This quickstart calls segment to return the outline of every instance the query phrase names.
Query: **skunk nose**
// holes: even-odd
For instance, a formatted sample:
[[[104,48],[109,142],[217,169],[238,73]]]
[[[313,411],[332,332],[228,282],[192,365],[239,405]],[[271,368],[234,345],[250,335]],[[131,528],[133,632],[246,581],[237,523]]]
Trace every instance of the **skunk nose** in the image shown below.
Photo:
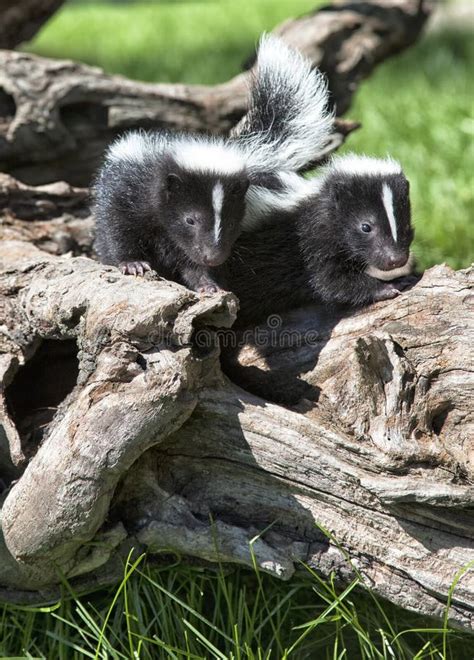
[[[211,267],[217,266],[221,264],[225,259],[220,257],[216,255],[203,255],[203,261],[204,265]]]
[[[404,266],[408,259],[407,255],[392,255],[387,259],[387,263],[389,267],[389,269],[393,269],[398,268]]]

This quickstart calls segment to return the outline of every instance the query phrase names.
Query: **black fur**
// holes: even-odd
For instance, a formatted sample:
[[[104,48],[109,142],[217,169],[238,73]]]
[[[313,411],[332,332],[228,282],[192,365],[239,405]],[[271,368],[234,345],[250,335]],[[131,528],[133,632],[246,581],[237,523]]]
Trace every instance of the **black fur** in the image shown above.
[[[238,296],[240,303],[239,323],[257,322],[269,315],[314,302],[355,307],[394,297],[403,286],[403,282],[385,282],[371,277],[364,272],[368,265],[386,271],[406,263],[413,234],[411,219],[408,183],[403,174],[376,176],[334,173],[327,175],[320,191],[310,196],[295,211],[272,216],[272,222],[250,234],[244,233],[237,241],[227,267],[229,288]],[[382,198],[382,185],[385,181],[392,188],[398,235],[396,244],[393,238]],[[371,224],[372,231],[366,233],[361,230],[362,224]]]
[[[326,144],[333,129],[333,116],[327,109],[328,95],[327,85],[321,73],[311,69],[310,63],[276,37],[266,35],[260,43],[257,72],[253,79],[249,96],[249,111],[234,136],[224,140],[165,132],[133,132],[112,146],[95,185],[97,230],[95,247],[102,262],[122,267],[122,272],[141,275],[152,267],[161,275],[198,290],[213,291],[224,285],[224,281],[215,277],[224,269],[210,270],[226,260],[245,220],[245,228],[256,227],[260,210],[258,202],[261,186],[278,192],[283,186],[277,174],[280,170],[297,171],[311,162]],[[217,246],[215,241],[212,191],[217,181],[223,185],[222,232]],[[192,173],[200,156],[200,147],[211,150],[203,154],[198,173]],[[249,214],[245,217],[246,190],[251,183],[253,189],[247,200]],[[219,172],[232,171],[234,167],[243,168],[231,175]],[[189,146],[193,157],[186,159],[186,150]],[[212,162],[224,158],[228,157],[229,163]]]
[[[125,273],[140,274],[150,267],[166,278],[174,280],[196,290],[217,290],[220,286],[216,279],[217,271],[210,268],[224,262],[229,255],[233,244],[241,229],[241,224],[245,211],[245,196],[249,183],[245,170],[232,175],[195,173],[183,170],[170,156],[158,158],[150,156],[139,162],[131,163],[125,160],[108,160],[100,171],[95,185],[96,233],[95,249],[103,263],[120,266]],[[224,190],[220,241],[216,244],[214,234],[214,214],[211,191],[219,180]]]

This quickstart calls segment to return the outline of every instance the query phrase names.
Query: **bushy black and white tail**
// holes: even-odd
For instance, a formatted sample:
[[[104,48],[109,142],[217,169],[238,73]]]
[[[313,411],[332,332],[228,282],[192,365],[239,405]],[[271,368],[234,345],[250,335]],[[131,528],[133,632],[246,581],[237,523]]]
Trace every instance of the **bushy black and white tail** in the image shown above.
[[[236,140],[247,152],[250,165],[257,170],[276,170],[299,171],[315,160],[327,143],[333,129],[333,115],[328,108],[328,90],[326,81],[322,73],[311,67],[311,63],[302,54],[286,45],[280,38],[270,35],[264,35],[259,44],[256,70],[251,87],[248,113],[238,129]]]

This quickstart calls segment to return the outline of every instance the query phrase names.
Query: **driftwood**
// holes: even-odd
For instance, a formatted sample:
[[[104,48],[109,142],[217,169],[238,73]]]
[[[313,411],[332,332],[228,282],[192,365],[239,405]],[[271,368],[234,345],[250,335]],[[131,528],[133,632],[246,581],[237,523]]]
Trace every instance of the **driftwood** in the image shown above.
[[[3,598],[28,599],[24,591],[49,589],[62,573],[71,578],[91,574],[130,546],[156,553],[177,553],[210,562],[252,563],[251,546],[261,569],[288,579],[301,559],[326,575],[333,571],[344,581],[359,570],[367,587],[405,607],[440,617],[457,570],[474,559],[474,477],[472,272],[438,267],[426,273],[419,284],[395,301],[383,303],[344,318],[317,310],[299,310],[281,321],[270,319],[266,336],[254,329],[234,337],[240,346],[223,348],[225,368],[233,383],[221,371],[215,329],[231,325],[237,308],[231,294],[202,297],[167,281],[133,279],[83,257],[51,256],[24,241],[4,241],[0,248],[0,293],[2,304],[3,445],[1,470],[6,481],[23,474],[5,494],[1,515],[4,545],[0,545],[0,581]],[[453,623],[468,628],[474,623],[474,576],[472,570],[462,577],[454,592],[449,615]],[[318,526],[329,529],[335,540],[327,539]]]
[[[64,0],[0,0],[0,48],[13,48],[22,42],[30,40],[36,33],[39,29],[64,2]]]
[[[449,617],[452,624],[471,630],[474,623],[474,557],[474,480],[472,270],[456,272],[441,266],[426,272],[418,284],[397,299],[347,315],[313,307],[270,319],[266,327],[232,333],[238,303],[230,293],[204,297],[150,274],[143,280],[127,277],[90,259],[93,222],[85,189],[58,182],[34,188],[3,173],[0,186],[0,597],[19,603],[53,599],[63,575],[79,590],[117,580],[130,547],[164,559],[174,553],[201,562],[252,565],[287,580],[303,562],[346,583],[357,571],[366,587],[403,607],[440,618],[452,583],[465,565],[450,602]],[[80,182],[87,178],[105,142],[124,127],[155,124],[227,132],[244,112],[245,75],[215,88],[138,84],[69,62],[54,62],[17,53],[3,53],[0,84],[6,95],[0,127],[0,160],[4,168],[33,183],[59,177]],[[378,62],[415,39],[426,16],[421,3],[407,0],[376,3],[361,2],[325,10],[280,28],[328,71],[339,111],[345,109],[356,86]]]
[[[23,53],[0,51],[0,169],[25,182],[36,184],[65,180],[76,185],[88,185],[106,146],[114,136],[130,128],[158,126],[216,133],[227,133],[245,113],[248,72],[217,86],[147,84],[107,75],[100,70],[70,61],[50,60]],[[377,64],[412,44],[417,39],[428,15],[428,3],[417,0],[384,0],[379,2],[347,2],[339,3],[282,25],[277,30],[288,43],[296,45],[327,74],[334,104],[339,115],[346,111],[360,82],[369,75]],[[347,134],[358,125],[340,119],[329,151],[340,145]]]

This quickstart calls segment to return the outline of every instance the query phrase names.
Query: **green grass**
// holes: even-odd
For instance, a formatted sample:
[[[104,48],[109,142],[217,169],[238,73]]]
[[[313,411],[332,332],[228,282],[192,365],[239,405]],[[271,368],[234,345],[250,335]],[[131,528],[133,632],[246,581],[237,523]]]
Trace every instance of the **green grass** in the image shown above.
[[[252,52],[262,31],[269,30],[290,16],[305,13],[318,4],[318,0],[240,0],[236,2],[197,2],[135,3],[131,5],[116,5],[98,2],[79,4],[68,4],[56,14],[27,49],[51,57],[66,57],[101,66],[110,73],[118,73],[141,80],[163,82],[213,83],[222,81],[240,72],[245,58]]]
[[[402,162],[411,182],[413,213],[416,230],[414,249],[422,268],[444,261],[457,268],[470,265],[474,249],[474,214],[473,191],[474,152],[473,143],[474,126],[472,72],[474,65],[474,34],[469,30],[453,32],[447,31],[429,35],[412,49],[379,67],[372,79],[364,83],[348,116],[361,121],[364,127],[350,138],[346,149],[373,155],[391,154]],[[152,81],[200,83],[213,83],[225,80],[240,71],[243,62],[251,52],[261,32],[272,28],[287,17],[308,11],[319,3],[314,0],[239,0],[239,2],[183,2],[119,4],[91,3],[67,4],[47,25],[28,47],[31,51],[48,56],[78,59],[130,77]]]
[[[414,617],[359,592],[357,578],[345,589],[337,589],[332,578],[325,582],[307,568],[307,573],[285,584],[265,575],[242,570],[226,575],[222,569],[214,572],[177,566],[160,570],[147,568],[139,557],[134,564],[128,563],[124,571],[124,579],[116,589],[77,598],[65,584],[65,597],[54,606],[45,608],[22,608],[0,605],[0,657],[73,658],[136,659],[170,658],[234,660],[340,659],[355,660],[424,660],[430,658],[460,660],[472,660],[472,638],[433,622]]]

